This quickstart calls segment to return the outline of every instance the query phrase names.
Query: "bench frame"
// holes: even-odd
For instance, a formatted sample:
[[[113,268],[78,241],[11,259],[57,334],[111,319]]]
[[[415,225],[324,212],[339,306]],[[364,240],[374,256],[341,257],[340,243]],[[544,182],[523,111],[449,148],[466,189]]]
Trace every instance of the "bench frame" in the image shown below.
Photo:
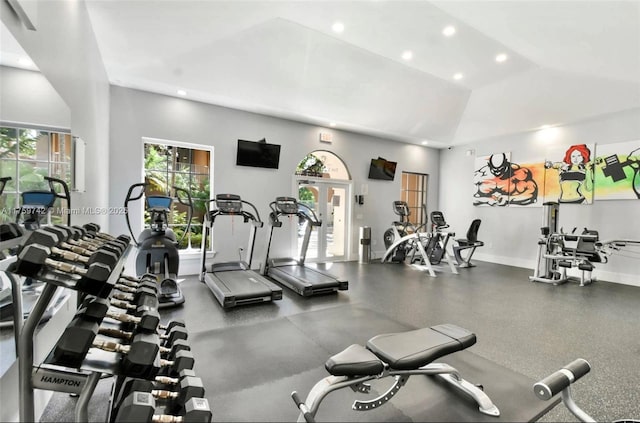
[[[495,417],[500,416],[500,411],[493,403],[487,394],[483,391],[481,386],[477,386],[463,379],[455,368],[445,363],[431,363],[419,368],[410,370],[397,370],[389,368],[388,364],[383,362],[384,370],[379,375],[353,376],[329,376],[316,383],[307,396],[304,402],[300,401],[298,394],[295,390],[291,395],[300,412],[297,422],[314,422],[316,414],[323,399],[331,392],[348,387],[355,392],[370,393],[371,386],[364,382],[390,377],[394,377],[395,381],[388,390],[374,399],[365,401],[357,400],[352,405],[352,410],[367,411],[380,407],[390,400],[405,384],[412,375],[436,376],[462,392],[470,396],[478,405],[480,412]]]

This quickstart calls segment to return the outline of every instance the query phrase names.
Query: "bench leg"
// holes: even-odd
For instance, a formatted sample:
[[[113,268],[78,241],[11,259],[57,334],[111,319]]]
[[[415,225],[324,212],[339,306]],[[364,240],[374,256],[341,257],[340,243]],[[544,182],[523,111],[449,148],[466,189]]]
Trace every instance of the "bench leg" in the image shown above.
[[[496,407],[488,396],[483,390],[463,379],[456,373],[449,374],[439,374],[438,377],[471,396],[477,403],[481,413],[496,417],[500,415],[500,410]]]
[[[301,402],[295,390],[291,395],[299,410],[301,411],[297,421],[300,422],[314,422],[319,406],[323,399],[330,393],[337,390],[366,382],[376,378],[376,376],[367,376],[359,378],[350,378],[346,376],[329,376],[316,383],[307,396],[304,402]]]

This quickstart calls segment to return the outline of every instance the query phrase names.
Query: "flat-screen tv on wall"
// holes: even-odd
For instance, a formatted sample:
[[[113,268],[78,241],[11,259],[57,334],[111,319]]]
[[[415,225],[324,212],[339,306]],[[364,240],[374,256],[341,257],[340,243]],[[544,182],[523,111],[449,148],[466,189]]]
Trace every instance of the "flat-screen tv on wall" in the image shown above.
[[[377,159],[371,159],[368,178],[371,179],[384,180],[393,181],[394,179],[397,163],[397,162],[388,161],[383,158],[378,157]]]
[[[236,161],[236,165],[277,169],[279,168],[280,145],[266,143],[266,140],[254,141],[242,140],[238,139]]]

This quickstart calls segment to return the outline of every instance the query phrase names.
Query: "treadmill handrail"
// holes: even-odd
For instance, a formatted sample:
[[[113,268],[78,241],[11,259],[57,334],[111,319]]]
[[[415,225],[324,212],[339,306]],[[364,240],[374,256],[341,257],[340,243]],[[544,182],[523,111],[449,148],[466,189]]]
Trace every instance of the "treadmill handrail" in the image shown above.
[[[213,200],[209,200],[207,209],[208,209],[207,213],[210,225],[212,225],[216,217],[221,215],[242,216],[245,223],[250,221],[257,227],[262,227],[263,225],[257,209],[252,203],[242,199],[238,196],[233,195],[233,200],[238,201],[243,204],[247,204],[253,209],[253,213],[245,210],[241,209],[239,213],[227,212],[217,208],[212,208],[211,205],[215,205],[219,198],[228,194],[217,194]]]
[[[270,215],[270,223],[274,226],[281,226],[277,223],[281,223],[279,217],[283,215],[294,215],[294,213],[287,213],[277,208],[276,204],[280,201],[286,200],[295,202],[296,206],[296,211],[295,215],[308,221],[311,226],[321,226],[322,222],[315,213],[310,207],[303,203],[298,202],[295,198],[291,197],[277,197],[274,201],[269,204],[269,206],[272,211]],[[309,213],[300,210],[299,207],[303,207],[309,211]]]

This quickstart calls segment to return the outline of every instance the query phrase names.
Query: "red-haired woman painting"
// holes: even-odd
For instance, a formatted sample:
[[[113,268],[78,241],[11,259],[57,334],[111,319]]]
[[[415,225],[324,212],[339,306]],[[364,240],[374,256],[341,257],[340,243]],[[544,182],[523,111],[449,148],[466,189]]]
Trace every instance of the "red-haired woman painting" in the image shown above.
[[[545,161],[545,168],[550,169],[550,168],[557,169],[559,174],[560,196],[558,200],[561,203],[584,203],[586,199],[583,191],[592,191],[593,186],[592,181],[593,174],[592,169],[593,165],[591,161],[591,150],[584,144],[570,146],[566,151],[562,162],[557,162]]]

